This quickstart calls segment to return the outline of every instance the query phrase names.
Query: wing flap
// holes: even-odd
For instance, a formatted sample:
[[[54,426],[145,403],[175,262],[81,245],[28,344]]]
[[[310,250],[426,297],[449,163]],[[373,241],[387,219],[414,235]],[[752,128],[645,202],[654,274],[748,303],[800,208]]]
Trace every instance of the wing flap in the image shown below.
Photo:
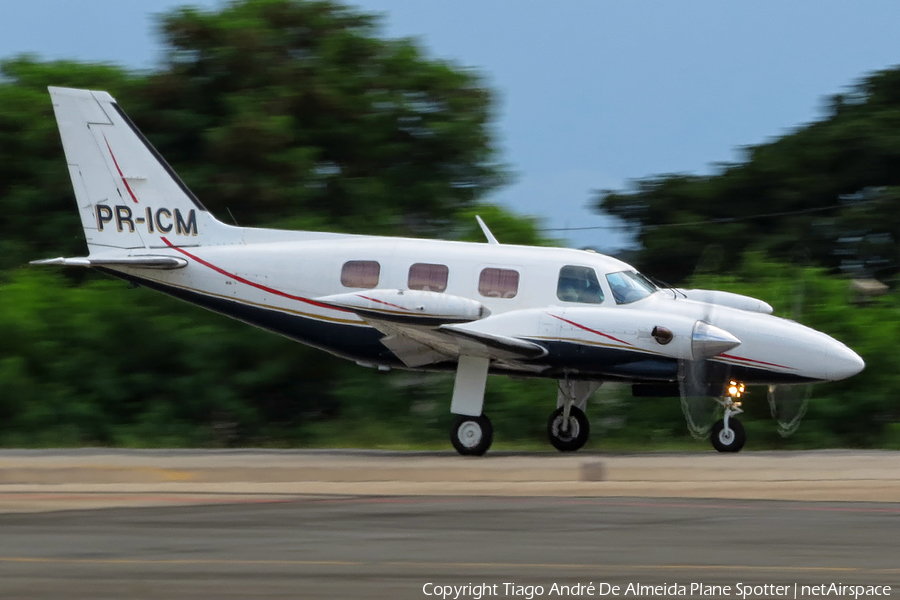
[[[390,350],[408,367],[414,368],[446,361],[451,359],[455,356],[451,353],[439,352],[429,345],[412,339],[400,333],[394,333],[381,339],[382,344]]]

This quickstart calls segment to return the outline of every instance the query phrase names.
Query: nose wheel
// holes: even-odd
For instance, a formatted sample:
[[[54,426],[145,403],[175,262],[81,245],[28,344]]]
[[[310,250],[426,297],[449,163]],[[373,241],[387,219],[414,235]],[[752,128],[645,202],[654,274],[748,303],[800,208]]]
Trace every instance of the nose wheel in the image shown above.
[[[737,418],[731,418],[727,430],[723,419],[718,421],[713,425],[711,432],[711,441],[714,448],[720,452],[728,452],[735,453],[740,451],[746,443],[746,434],[742,424]]]
[[[711,442],[716,451],[735,453],[740,451],[746,443],[746,435],[743,424],[734,416],[743,412],[740,402],[735,401],[735,397],[740,397],[744,390],[744,386],[731,381],[733,385],[729,388],[729,392],[734,394],[722,398],[720,402],[724,408],[724,417],[713,425],[711,432]]]

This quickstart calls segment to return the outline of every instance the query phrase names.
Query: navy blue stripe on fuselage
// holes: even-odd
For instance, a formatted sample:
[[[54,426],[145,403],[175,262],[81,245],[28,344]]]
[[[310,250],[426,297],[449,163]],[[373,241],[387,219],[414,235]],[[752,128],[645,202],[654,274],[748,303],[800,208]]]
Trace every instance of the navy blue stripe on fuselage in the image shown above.
[[[545,346],[548,350],[548,355],[541,358],[538,362],[548,364],[553,370],[564,369],[605,376],[614,380],[671,381],[677,377],[677,360],[650,354],[639,351],[603,346],[584,344],[563,340],[529,339],[529,341]]]
[[[548,355],[535,362],[550,365],[549,373],[559,373],[564,370],[577,372],[583,375],[592,375],[601,380],[641,382],[658,381],[676,382],[678,377],[678,363],[677,359],[631,350],[586,344],[563,340],[530,339],[530,341],[544,345],[548,350]],[[714,372],[719,373],[726,373],[725,377],[753,385],[787,384],[794,383],[810,383],[816,380],[789,373],[778,372],[759,368],[716,362]]]
[[[405,366],[380,341],[384,334],[369,326],[334,323],[243,303],[238,301],[213,296],[101,267],[96,269],[112,276],[140,285],[286,337],[293,340],[351,360],[400,368]]]

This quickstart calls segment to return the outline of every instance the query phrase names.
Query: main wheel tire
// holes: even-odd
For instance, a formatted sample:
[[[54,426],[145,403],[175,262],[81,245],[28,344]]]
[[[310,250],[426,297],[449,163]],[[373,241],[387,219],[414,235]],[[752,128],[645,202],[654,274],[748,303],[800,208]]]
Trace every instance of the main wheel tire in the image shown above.
[[[711,432],[711,441],[714,448],[720,452],[729,452],[734,453],[738,452],[744,447],[746,440],[746,434],[743,426],[739,420],[733,417],[729,419],[729,428],[730,432],[726,432],[724,428],[724,420],[717,421],[713,426]]]
[[[455,418],[451,430],[451,443],[459,454],[466,456],[483,456],[492,444],[493,433],[492,425],[488,417],[482,414],[478,417],[460,415]]]
[[[550,416],[547,429],[550,442],[557,450],[564,452],[573,452],[583,447],[590,435],[590,424],[584,412],[578,408],[573,406],[569,413],[569,426],[567,431],[563,431],[563,407],[558,408]]]

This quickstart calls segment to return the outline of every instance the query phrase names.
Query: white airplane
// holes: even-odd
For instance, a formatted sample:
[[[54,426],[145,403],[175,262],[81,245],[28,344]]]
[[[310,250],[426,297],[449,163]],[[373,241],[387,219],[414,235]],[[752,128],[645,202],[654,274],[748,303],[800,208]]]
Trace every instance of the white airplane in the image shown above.
[[[636,395],[678,395],[692,375],[701,374],[700,389],[688,387],[688,393],[720,397],[725,416],[712,429],[711,440],[717,451],[738,452],[747,438],[736,416],[744,385],[777,385],[840,380],[861,372],[865,363],[855,352],[833,338],[795,322],[771,316],[772,308],[763,301],[721,291],[663,289],[622,261],[590,251],[500,244],[478,218],[489,243],[478,243],[234,227],[214,219],[107,92],[50,87],[50,92],[89,251],[86,257],[39,260],[31,264],[72,265],[91,268],[167,294],[373,368],[456,371],[450,410],[456,416],[451,433],[452,444],[461,455],[483,455],[492,443],[493,429],[483,407],[487,374],[558,379],[557,407],[547,425],[551,443],[561,451],[577,450],[588,440],[587,400],[603,382],[630,382]]]

